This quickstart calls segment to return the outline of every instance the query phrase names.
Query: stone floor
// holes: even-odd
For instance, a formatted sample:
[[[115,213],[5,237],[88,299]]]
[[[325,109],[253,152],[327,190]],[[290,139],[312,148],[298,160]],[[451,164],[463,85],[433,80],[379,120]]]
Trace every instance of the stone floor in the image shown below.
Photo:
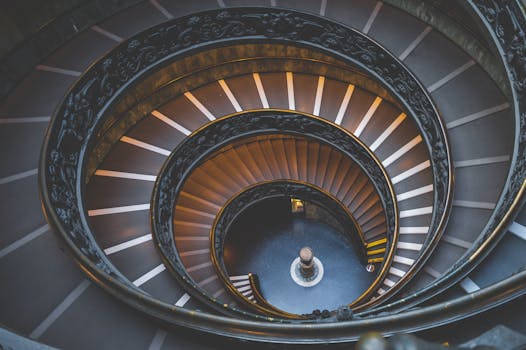
[[[285,311],[298,314],[309,313],[316,309],[334,309],[341,305],[350,303],[363,293],[375,278],[375,273],[366,272],[348,238],[328,225],[295,217],[248,223],[244,225],[253,227],[238,227],[230,233],[225,248],[227,269],[230,275],[239,275],[251,272],[258,275],[263,296],[273,305]],[[295,283],[290,274],[291,263],[298,255],[300,247],[308,246],[312,248],[316,257],[322,262],[324,269],[323,279],[314,287],[302,287]]]

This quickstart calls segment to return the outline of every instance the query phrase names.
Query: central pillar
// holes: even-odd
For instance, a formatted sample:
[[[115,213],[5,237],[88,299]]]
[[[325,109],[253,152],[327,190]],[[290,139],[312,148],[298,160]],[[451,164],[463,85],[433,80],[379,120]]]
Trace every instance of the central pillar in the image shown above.
[[[312,249],[309,247],[302,247],[299,254],[300,260],[300,271],[302,276],[307,279],[312,277],[313,276],[315,272],[314,259],[314,255]]]
[[[320,260],[315,257],[313,251],[310,247],[304,247],[300,249],[299,256],[292,262],[290,270],[291,276],[295,283],[303,287],[312,287],[318,284],[321,280],[323,276],[323,266]]]

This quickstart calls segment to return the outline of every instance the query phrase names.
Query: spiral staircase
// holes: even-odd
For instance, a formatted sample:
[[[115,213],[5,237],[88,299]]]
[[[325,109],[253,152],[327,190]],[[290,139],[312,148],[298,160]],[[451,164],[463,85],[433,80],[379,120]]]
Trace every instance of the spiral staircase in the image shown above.
[[[341,0],[197,0],[117,1],[110,15],[93,5],[94,20],[81,21],[78,13],[87,13],[91,2],[62,15],[75,28],[26,72],[19,68],[28,62],[13,54],[2,62],[6,85],[0,109],[0,218],[3,225],[0,240],[0,323],[5,344],[78,349],[139,349],[269,347],[287,344],[349,344],[370,330],[389,335],[404,331],[439,341],[461,342],[493,325],[504,324],[525,333],[526,327],[518,315],[526,293],[526,211],[523,196],[526,174],[526,23],[524,5],[516,1],[476,0],[464,2]],[[352,251],[371,272],[370,286],[361,289],[355,299],[341,301],[340,307],[303,313],[288,312],[265,299],[265,291],[283,289],[241,266],[229,267],[225,241],[231,227],[254,203],[276,197],[309,199],[328,209],[343,226]],[[455,331],[461,325],[467,330],[462,335]],[[353,278],[344,272],[336,278]]]

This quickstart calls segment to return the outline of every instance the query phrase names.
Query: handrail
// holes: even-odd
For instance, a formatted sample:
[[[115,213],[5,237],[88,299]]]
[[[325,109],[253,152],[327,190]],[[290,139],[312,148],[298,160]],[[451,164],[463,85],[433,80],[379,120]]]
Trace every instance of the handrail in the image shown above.
[[[345,206],[332,195],[326,191],[314,185],[294,180],[276,180],[256,184],[244,189],[232,197],[221,209],[212,226],[210,239],[211,243],[211,258],[217,273],[233,295],[243,301],[245,305],[257,308],[261,305],[254,305],[234,287],[230,283],[223,256],[224,242],[227,234],[236,218],[250,206],[265,199],[287,196],[288,197],[295,197],[313,202],[326,208],[330,208],[332,213],[336,215],[337,219],[351,232],[344,232],[352,241],[356,242],[356,236],[361,230]],[[364,245],[360,242],[356,248],[358,255],[362,255],[366,260]],[[281,316],[285,318],[293,318],[304,319],[299,315],[282,312]],[[389,237],[388,247],[394,244],[393,237]],[[269,308],[271,314],[276,312],[277,308]],[[264,307],[269,303],[265,301],[261,306]],[[367,292],[371,291],[377,289],[370,288]],[[390,260],[383,263],[389,265]],[[387,249],[385,255],[389,255]]]
[[[381,163],[361,141],[344,129],[333,124],[322,118],[289,111],[265,109],[257,111],[240,112],[217,119],[195,131],[178,145],[165,162],[157,177],[151,198],[151,229],[158,250],[176,279],[187,288],[188,292],[207,304],[215,304],[218,310],[238,312],[238,309],[221,303],[209,295],[191,279],[179,255],[175,241],[173,219],[176,204],[185,182],[190,176],[196,166],[202,163],[217,151],[230,144],[252,136],[280,133],[307,137],[328,144],[354,161],[371,181],[381,201],[386,216],[387,236],[394,243],[389,245],[386,260],[371,287],[354,302],[357,303],[373,293],[387,273],[395,250],[398,236],[398,211],[393,187]]]
[[[452,181],[448,148],[443,126],[429,97],[413,75],[394,57],[375,43],[358,32],[315,16],[287,10],[250,8],[242,9],[215,10],[185,17],[164,23],[120,44],[114,50],[84,73],[68,93],[53,118],[46,136],[41,158],[39,180],[43,203],[48,220],[72,252],[84,271],[101,286],[130,305],[154,317],[173,324],[183,325],[213,333],[228,335],[241,338],[289,342],[303,342],[304,332],[309,329],[309,341],[315,342],[323,340],[338,341],[350,339],[352,331],[359,329],[359,325],[342,322],[329,327],[323,324],[307,327],[296,325],[271,324],[220,317],[196,311],[189,311],[155,300],[137,288],[117,271],[95,242],[85,216],[84,190],[85,168],[90,151],[101,136],[98,132],[104,123],[109,123],[107,113],[121,94],[158,65],[193,51],[231,41],[250,42],[257,40],[296,44],[323,51],[348,62],[357,65],[377,79],[402,102],[417,123],[430,150],[435,177],[435,213],[432,225],[439,236],[450,204],[450,193]],[[381,324],[368,320],[360,325]]]
[[[260,289],[259,280],[257,275],[249,272],[248,277],[251,289],[254,297],[257,303],[266,309],[280,316],[280,317],[293,318],[297,317],[298,315],[288,313],[276,307],[267,301],[261,293]],[[305,316],[300,318],[306,318]]]
[[[420,0],[384,0],[384,3],[397,8],[417,18],[431,27],[437,32],[449,39],[475,60],[480,67],[488,74],[506,97],[511,96],[507,82],[507,77],[498,57],[498,51],[487,45],[492,42],[490,37],[483,35],[479,36],[474,27],[470,27],[470,23],[464,20],[465,15],[462,10],[469,6],[466,1],[427,1],[423,2]]]
[[[409,296],[376,309],[362,312],[362,317],[382,312],[398,312],[409,308],[435,296],[450,286],[459,282],[473,270],[491,251],[497,244],[506,232],[508,225],[525,203],[526,199],[526,66],[525,58],[526,36],[526,15],[522,6],[517,0],[504,1],[494,0],[469,0],[468,3],[471,7],[474,15],[479,17],[494,40],[500,52],[500,58],[507,72],[511,91],[513,96],[513,106],[515,114],[515,123],[514,148],[507,180],[494,210],[482,232],[469,250],[464,254],[463,258],[442,275],[438,280]]]
[[[242,212],[252,205],[263,200],[273,197],[285,196],[297,198],[307,201],[311,201],[325,208],[329,208],[330,212],[343,226],[346,230],[344,233],[349,236],[353,243],[362,262],[366,261],[366,255],[364,238],[361,228],[347,207],[330,192],[313,184],[297,180],[284,179],[282,180],[276,180],[260,182],[244,188],[227,200],[226,204],[222,207],[214,222],[211,231],[211,240],[213,243],[213,250],[216,250],[216,259],[222,260],[221,250],[227,233],[233,223]]]

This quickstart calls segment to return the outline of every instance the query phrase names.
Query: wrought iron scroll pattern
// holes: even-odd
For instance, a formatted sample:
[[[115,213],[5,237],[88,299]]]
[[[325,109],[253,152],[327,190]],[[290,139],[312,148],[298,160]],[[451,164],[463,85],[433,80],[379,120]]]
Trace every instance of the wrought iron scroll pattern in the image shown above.
[[[215,225],[214,239],[213,246],[220,265],[226,275],[226,270],[223,259],[223,249],[226,236],[231,226],[240,213],[241,213],[251,205],[262,200],[270,198],[284,196],[298,198],[305,201],[310,201],[319,205],[329,210],[332,215],[340,222],[345,229],[345,232],[353,242],[353,245],[357,248],[361,246],[361,242],[358,238],[359,233],[352,219],[339,203],[314,187],[303,183],[287,181],[273,181],[254,186],[244,191],[231,200],[222,211]],[[365,254],[363,249],[356,252],[358,253]]]
[[[230,143],[252,136],[277,133],[294,134],[315,139],[328,144],[342,152],[362,168],[375,187],[383,205],[386,221],[388,235],[392,235],[396,228],[396,205],[390,185],[383,170],[369,150],[343,130],[335,127],[324,120],[290,112],[274,111],[270,110],[243,113],[218,120],[199,131],[183,141],[171,155],[158,175],[152,198],[152,232],[160,250],[175,272],[181,277],[180,281],[187,284],[189,288],[199,291],[199,295],[206,296],[205,292],[192,281],[179,257],[174,239],[173,218],[176,203],[184,183],[195,167],[199,165],[215,152]],[[213,301],[211,297],[207,296],[208,300]]]
[[[494,230],[505,216],[508,209],[519,193],[526,179],[526,62],[526,20],[520,6],[516,0],[495,1],[491,0],[474,0],[473,2],[497,39],[503,53],[502,59],[508,70],[510,83],[515,97],[516,111],[518,118],[518,135],[515,164],[510,177],[511,181],[503,193],[502,204],[498,206],[495,212],[495,218],[485,230],[488,234]]]
[[[470,0],[469,4],[481,21],[485,23],[488,32],[494,37],[496,45],[501,53],[501,58],[508,73],[508,78],[514,101],[516,126],[515,135],[515,148],[511,163],[509,176],[489,221],[482,231],[465,259],[458,260],[440,279],[405,298],[371,311],[365,311],[361,314],[366,317],[372,313],[387,312],[399,312],[428,299],[436,295],[452,284],[457,283],[473,269],[495,247],[499,240],[506,232],[506,227],[503,223],[508,222],[517,212],[525,202],[524,194],[526,183],[526,39],[526,21],[525,14],[517,0]]]
[[[358,256],[362,256],[365,262],[366,252],[359,236],[360,232],[353,219],[340,203],[319,189],[310,184],[294,181],[278,180],[257,184],[248,188],[229,200],[227,204],[218,215],[212,229],[212,250],[213,262],[224,283],[229,283],[228,274],[224,261],[224,243],[231,226],[239,216],[243,212],[252,205],[266,199],[281,197],[297,198],[317,204],[328,210],[341,225],[344,230],[342,233],[352,242]],[[254,293],[259,306],[268,307],[280,317],[292,319],[291,315],[296,319],[302,319],[303,317],[287,313],[275,308],[266,301],[259,292]],[[236,298],[244,298],[241,293],[237,293],[235,287],[228,288]],[[387,247],[392,243],[392,237],[388,236]],[[256,275],[251,275],[255,282],[257,279]],[[305,318],[314,319],[311,315]],[[335,316],[336,312],[332,312],[331,316]],[[252,306],[251,302],[246,304]],[[255,283],[254,287],[260,284]]]
[[[287,42],[325,50],[363,68],[385,83],[386,87],[403,101],[411,115],[415,118],[426,141],[432,148],[431,156],[435,177],[435,218],[440,217],[445,211],[451,181],[446,139],[439,119],[429,99],[416,79],[398,61],[379,46],[358,32],[315,16],[285,10],[252,8],[215,10],[170,21],[143,32],[121,44],[83,74],[70,90],[54,117],[46,138],[40,165],[40,179],[44,203],[49,218],[83,263],[93,264],[92,272],[103,277],[100,281],[111,289],[117,286],[115,279],[124,284],[131,290],[135,288],[115,270],[95,241],[86,221],[82,194],[84,174],[84,164],[91,147],[102,137],[103,126],[112,122],[106,112],[114,101],[125,96],[126,90],[151,69],[178,57],[188,51],[235,40],[261,40]],[[439,225],[436,219],[432,229]]]
[[[446,139],[432,104],[415,78],[393,57],[382,48],[357,31],[312,16],[281,10],[238,9],[216,11],[190,16],[158,26],[141,34],[120,46],[86,73],[69,94],[59,113],[61,121],[52,130],[50,141],[56,147],[48,152],[48,160],[52,160],[58,168],[77,168],[82,144],[95,132],[107,104],[120,93],[120,89],[137,77],[145,70],[177,53],[206,44],[234,39],[250,38],[286,40],[318,46],[343,56],[364,67],[373,73],[403,100],[420,125],[421,131],[432,150],[431,157],[435,173],[435,216],[440,216],[445,210],[450,183],[449,168]],[[50,187],[71,187],[78,179],[70,177],[59,179],[50,175]],[[59,207],[69,197],[77,197],[73,192],[60,194],[64,200],[53,201],[53,207]],[[433,221],[438,226],[438,220]]]

